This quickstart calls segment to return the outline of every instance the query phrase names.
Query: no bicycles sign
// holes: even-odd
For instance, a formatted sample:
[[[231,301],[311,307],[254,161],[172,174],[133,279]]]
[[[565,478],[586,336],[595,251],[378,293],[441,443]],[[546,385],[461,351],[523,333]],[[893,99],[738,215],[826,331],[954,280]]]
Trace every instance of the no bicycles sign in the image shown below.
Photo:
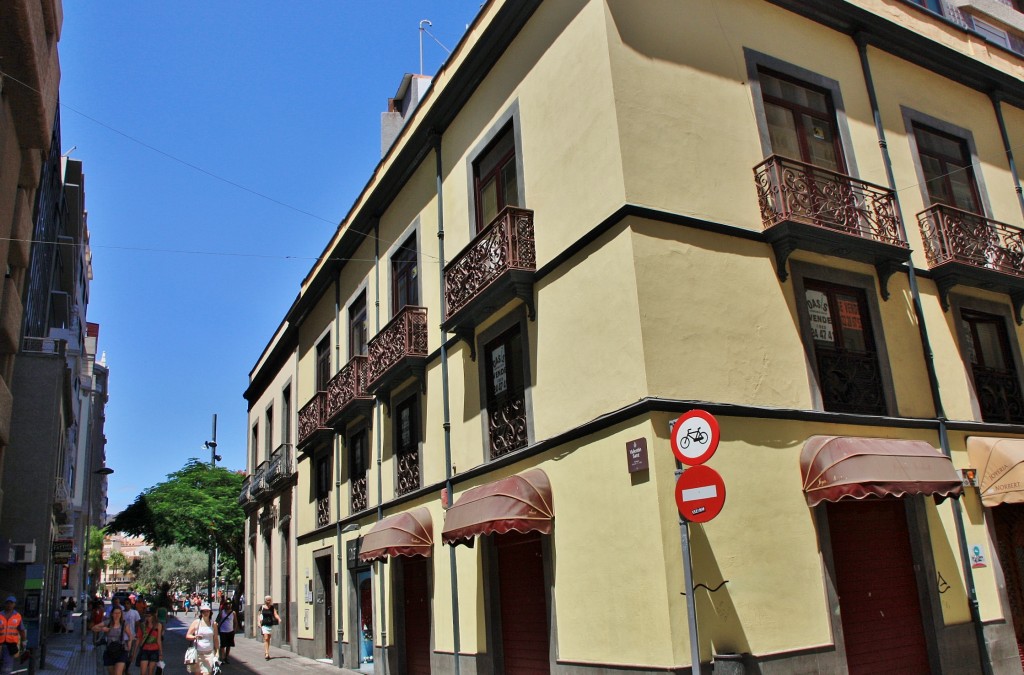
[[[720,436],[720,430],[716,419],[708,412],[701,410],[692,410],[676,420],[671,433],[671,442],[673,453],[680,462],[688,466],[695,466],[703,464],[713,456],[718,447]]]

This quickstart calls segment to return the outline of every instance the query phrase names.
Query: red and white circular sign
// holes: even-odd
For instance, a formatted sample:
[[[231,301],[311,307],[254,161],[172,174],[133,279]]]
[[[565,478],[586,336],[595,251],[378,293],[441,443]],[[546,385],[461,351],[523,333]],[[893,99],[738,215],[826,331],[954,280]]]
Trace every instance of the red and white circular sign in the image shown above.
[[[672,450],[678,460],[685,465],[694,466],[702,464],[712,457],[718,447],[720,436],[720,430],[716,419],[709,413],[703,410],[693,410],[678,418],[672,429],[671,438]]]
[[[695,466],[684,471],[677,481],[675,489],[675,498],[680,515],[687,521],[698,523],[708,522],[720,513],[724,505],[726,494],[724,481],[718,472],[706,466]]]

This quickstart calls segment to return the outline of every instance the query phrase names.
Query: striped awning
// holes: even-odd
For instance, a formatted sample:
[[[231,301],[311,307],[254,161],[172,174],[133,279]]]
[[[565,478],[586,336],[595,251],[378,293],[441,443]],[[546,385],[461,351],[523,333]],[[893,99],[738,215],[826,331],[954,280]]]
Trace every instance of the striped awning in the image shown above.
[[[978,486],[983,506],[992,507],[1005,503],[1024,503],[1024,439],[1019,439],[992,437],[973,437],[967,437],[967,451],[972,467],[978,470]]]

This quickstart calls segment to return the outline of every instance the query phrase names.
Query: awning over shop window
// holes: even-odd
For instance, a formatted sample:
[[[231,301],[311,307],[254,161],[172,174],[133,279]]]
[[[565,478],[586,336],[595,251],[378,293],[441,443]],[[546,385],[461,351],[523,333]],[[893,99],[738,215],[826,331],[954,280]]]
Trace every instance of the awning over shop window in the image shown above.
[[[534,532],[551,534],[554,514],[550,481],[542,469],[533,469],[471,489],[464,493],[446,513],[442,539],[445,544],[456,544],[471,540],[474,536],[494,533],[504,533],[514,530],[521,533]]]
[[[959,496],[962,492],[962,484],[950,460],[925,441],[837,436],[812,436],[805,444],[800,458],[804,492],[808,503],[812,507],[823,501],[835,502],[844,499],[860,499],[870,496],[936,495],[940,497]]]
[[[427,508],[421,507],[409,511],[393,515],[378,521],[362,539],[359,556],[360,561],[369,562],[391,556],[430,556],[432,544],[432,518]]]
[[[968,457],[973,468],[977,469],[979,478],[979,492],[984,506],[993,507],[1003,503],[1024,503],[1024,439],[977,437],[967,437]]]

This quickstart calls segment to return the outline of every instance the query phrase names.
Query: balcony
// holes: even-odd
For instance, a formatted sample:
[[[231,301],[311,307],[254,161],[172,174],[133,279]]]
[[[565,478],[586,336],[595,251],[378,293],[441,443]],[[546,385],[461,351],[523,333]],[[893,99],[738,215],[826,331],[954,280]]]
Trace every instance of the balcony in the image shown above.
[[[341,431],[347,422],[360,416],[369,416],[373,403],[373,397],[365,391],[369,366],[368,357],[364,355],[356,355],[328,382],[326,394],[326,425]]]
[[[264,480],[268,490],[272,490],[287,483],[294,473],[291,457],[291,444],[283,444],[273,451],[267,467]]]
[[[475,359],[475,351],[472,337],[475,327],[512,299],[519,298],[528,306],[530,319],[534,318],[533,288],[536,259],[534,236],[533,211],[514,207],[505,207],[490,224],[473,239],[467,247],[444,267],[444,284],[446,315],[442,327],[455,333],[468,341]]]
[[[268,489],[266,481],[266,473],[268,465],[267,460],[259,463],[254,473],[251,477],[250,490],[250,495],[253,500],[258,500],[262,498],[268,493]]]
[[[1015,318],[1020,325],[1022,321],[1021,310],[1024,305],[1024,230],[965,211],[943,205],[934,205],[917,215],[924,242],[926,258],[934,280],[938,288],[943,309],[948,310],[948,292],[954,285],[962,284],[1008,294],[1013,302]]]
[[[397,455],[396,493],[400,496],[421,488],[419,457],[419,451],[413,451],[403,452]]]
[[[902,232],[894,193],[886,188],[805,163],[773,155],[754,168],[759,206],[766,239],[773,246],[779,279],[784,282],[787,278],[786,261],[794,250],[810,251],[869,263],[876,266],[883,298],[888,299],[887,280],[910,258],[910,249]]]
[[[411,377],[416,377],[420,382],[425,394],[425,368],[427,353],[427,309],[422,307],[406,306],[367,344],[369,354],[366,390],[387,404],[391,390]]]
[[[53,512],[58,524],[67,524],[70,514],[71,506],[69,489],[65,481],[62,477],[55,478],[55,485],[54,500],[52,506]]]
[[[251,488],[253,475],[249,475],[244,478],[238,501],[239,505],[246,508],[252,504],[254,500],[251,494]]]
[[[318,391],[308,403],[299,410],[298,417],[298,442],[297,447],[301,452],[311,449],[321,442],[329,438],[332,432],[331,428],[326,425],[326,416],[327,396],[325,391]]]
[[[358,513],[368,508],[368,480],[365,473],[360,476],[353,478],[351,482],[351,497],[350,504],[352,513]]]
[[[330,522],[330,499],[329,494],[321,496],[316,499],[316,525],[318,528],[327,526]]]

